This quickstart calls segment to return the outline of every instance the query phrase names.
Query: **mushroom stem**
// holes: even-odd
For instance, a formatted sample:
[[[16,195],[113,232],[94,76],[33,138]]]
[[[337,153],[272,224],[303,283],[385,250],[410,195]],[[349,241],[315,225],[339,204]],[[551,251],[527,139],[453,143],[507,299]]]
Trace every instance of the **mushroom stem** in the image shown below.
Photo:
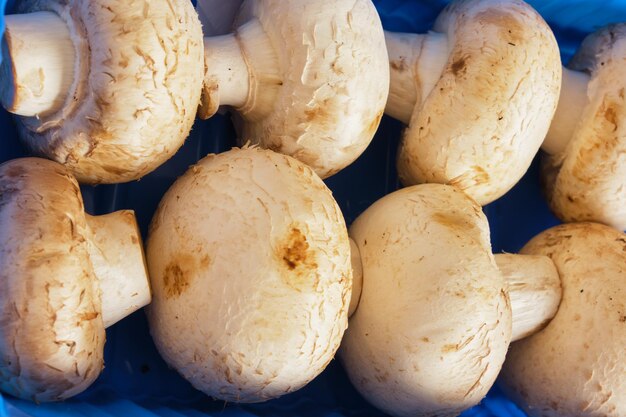
[[[244,105],[247,99],[249,91],[249,77],[248,68],[237,38],[234,34],[204,38],[205,62],[206,71],[204,88],[206,95],[207,90],[214,90],[212,97],[217,97],[217,102],[213,104],[216,110],[219,105],[228,105],[236,107],[240,107]]]
[[[416,103],[423,103],[441,77],[447,63],[449,54],[448,39],[445,34],[430,32],[426,34],[399,33],[385,32],[385,36],[390,62],[390,90],[385,111],[390,116],[408,125]]]
[[[151,294],[142,247],[141,238],[133,212],[128,210],[124,210],[101,216],[92,216],[86,215],[88,226],[91,232],[91,238],[88,243],[89,255],[96,275],[100,282],[102,309],[102,317],[106,328],[151,302]]]
[[[351,260],[353,276],[352,290],[349,308],[348,317],[351,317],[357,309],[359,303],[362,290],[363,276],[363,268],[359,249],[355,241],[350,237],[351,255]]]
[[[264,114],[271,110],[276,91],[282,83],[282,78],[279,73],[278,59],[273,46],[269,38],[258,20],[252,19],[237,29],[234,34],[204,38],[206,71],[199,117],[206,119],[216,113],[219,107],[225,105],[235,107],[241,113],[249,118],[255,118],[257,114]]]
[[[553,318],[557,311],[561,300],[562,291],[560,278],[556,267],[551,259],[546,256],[540,256],[505,254],[495,254],[496,262],[507,284],[511,304],[513,320],[512,341],[520,340],[540,330]]]
[[[573,136],[584,109],[588,103],[588,97],[587,93],[590,76],[585,73],[568,69],[564,67],[562,75],[562,86],[557,109],[549,130],[547,135],[542,145],[542,149],[549,154],[554,155],[563,152],[570,140]]]
[[[33,116],[49,114],[61,109],[70,89],[74,78],[75,50],[68,26],[57,14],[50,12],[36,12],[27,14],[6,16],[6,29],[2,47],[2,63],[0,67],[0,99],[2,106],[12,113],[24,116]]]

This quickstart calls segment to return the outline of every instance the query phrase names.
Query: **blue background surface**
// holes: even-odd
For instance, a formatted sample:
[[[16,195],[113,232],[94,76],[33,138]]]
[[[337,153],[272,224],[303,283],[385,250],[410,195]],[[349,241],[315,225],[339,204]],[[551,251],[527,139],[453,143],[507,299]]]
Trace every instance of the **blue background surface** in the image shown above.
[[[313,416],[320,417],[367,416],[374,417],[384,415],[368,405],[351,386],[338,362],[334,360],[323,374],[299,392],[262,404],[241,406],[212,401],[195,390],[160,359],[150,338],[144,314],[140,311],[108,329],[105,353],[106,368],[96,383],[85,393],[65,403],[40,405],[0,396],[0,416],[89,416],[98,417],[125,416],[154,417],[211,416],[234,417],[261,416]],[[149,222],[159,200],[170,185],[194,162],[207,154],[227,150],[234,145],[234,132],[228,117],[219,115],[208,121],[198,121],[183,148],[166,164],[138,182],[115,186],[82,187],[87,210],[93,214],[102,214],[121,209],[135,209],[144,237]],[[379,132],[365,154],[351,166],[327,181],[339,203],[349,223],[377,199],[398,188],[394,164],[394,157],[402,125],[384,116]],[[491,224],[493,251],[515,252],[534,235],[557,223],[542,198],[536,161],[523,180],[506,196],[485,208]],[[586,34],[606,24],[626,20],[626,0],[535,0],[529,2],[544,16],[555,32],[566,63]],[[447,2],[439,0],[374,0],[386,29],[422,33],[430,28],[434,19]],[[478,407],[464,413],[463,417],[525,417],[522,413],[495,388]],[[12,119],[5,111],[0,110],[0,162],[26,155],[19,142]],[[0,0],[1,8],[7,0]]]

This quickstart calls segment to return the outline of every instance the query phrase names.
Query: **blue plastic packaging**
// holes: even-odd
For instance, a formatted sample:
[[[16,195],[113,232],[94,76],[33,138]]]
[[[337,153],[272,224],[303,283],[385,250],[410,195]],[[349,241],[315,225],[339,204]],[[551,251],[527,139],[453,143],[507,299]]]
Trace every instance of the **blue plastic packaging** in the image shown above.
[[[339,363],[334,360],[324,373],[299,392],[262,404],[240,406],[213,401],[195,390],[160,359],[150,337],[144,314],[140,311],[108,329],[105,351],[106,368],[93,386],[81,395],[63,403],[38,405],[0,395],[0,416],[35,416],[39,417],[74,416],[106,417],[119,416],[154,417],[212,416],[235,417],[313,416],[317,417],[380,416],[384,415],[367,404],[351,386]],[[134,209],[144,236],[151,217],[161,197],[171,184],[193,163],[207,154],[227,150],[234,145],[234,132],[228,117],[219,115],[207,121],[198,121],[185,145],[170,161],[140,181],[116,186],[82,187],[86,208],[91,214],[102,214],[121,209]],[[395,166],[395,152],[402,127],[400,123],[385,116],[375,139],[361,158],[346,170],[327,180],[349,223],[377,199],[398,188]],[[526,176],[508,195],[484,208],[491,224],[493,251],[515,252],[534,235],[558,223],[549,211],[542,197],[536,160]],[[534,0],[528,2],[538,10],[554,30],[566,63],[587,33],[607,24],[626,20],[626,0]],[[447,2],[442,0],[374,0],[386,29],[397,31],[424,32],[431,28],[432,22]],[[523,413],[495,387],[480,405],[464,413],[463,417],[525,417]],[[0,162],[26,155],[18,140],[13,120],[4,110],[0,110],[0,129],[1,135]],[[4,29],[4,19],[0,15],[0,28]],[[10,12],[13,1],[9,0],[6,8]],[[1,9],[8,0],[0,0]]]

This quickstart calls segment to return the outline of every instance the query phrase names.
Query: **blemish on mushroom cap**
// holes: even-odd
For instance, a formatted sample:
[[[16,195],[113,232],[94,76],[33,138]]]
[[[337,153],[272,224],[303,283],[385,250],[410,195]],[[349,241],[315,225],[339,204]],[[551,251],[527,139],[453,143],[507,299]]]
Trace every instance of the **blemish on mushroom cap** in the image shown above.
[[[248,110],[239,124],[241,143],[250,140],[266,148],[277,149],[298,159],[310,166],[323,178],[329,177],[354,161],[370,143],[380,120],[387,99],[389,83],[389,67],[382,25],[374,5],[368,0],[335,0],[331,9],[325,1],[300,0],[287,2],[277,0],[246,2],[239,16],[239,25],[255,17],[259,20],[277,55],[280,72],[284,77],[275,99],[268,104],[260,97],[263,86],[259,86],[258,100],[260,109]],[[265,114],[259,120],[257,112]]]
[[[626,196],[624,192],[626,173],[626,125],[621,121],[626,120],[626,80],[623,74],[623,63],[626,56],[626,24],[615,24],[603,28],[587,37],[579,50],[568,65],[573,70],[588,73],[592,76],[586,91],[589,99],[567,148],[560,154],[545,157],[545,164],[551,172],[544,171],[544,180],[548,201],[553,212],[564,221],[594,221],[612,226],[619,230],[626,230]]]
[[[153,291],[153,302],[148,310],[151,332],[162,357],[197,388],[213,397],[236,402],[259,402],[297,390],[321,372],[334,355],[347,324],[347,312],[352,280],[349,242],[343,217],[329,190],[310,168],[292,158],[256,148],[238,149],[203,159],[177,181],[163,199],[153,221],[147,244],[147,256]],[[202,266],[202,260],[207,254],[211,261]],[[172,287],[177,278],[182,285]]]
[[[102,354],[105,335],[102,319],[99,292],[87,251],[85,238],[86,228],[82,201],[78,185],[65,168],[54,162],[33,158],[23,158],[0,165],[0,229],[3,237],[0,241],[0,260],[3,272],[0,282],[0,387],[2,391],[21,398],[38,401],[54,401],[64,399],[83,391],[95,380],[103,366]]]
[[[170,158],[182,144],[191,129],[200,97],[204,70],[202,31],[197,15],[189,2],[158,0],[128,2],[117,0],[80,1],[42,0],[23,0],[17,5],[20,12],[48,10],[57,13],[68,25],[77,51],[76,80],[62,110],[49,116],[37,118],[18,118],[20,136],[34,153],[64,163],[81,182],[94,183],[124,182],[140,178]]]
[[[562,281],[563,297],[557,314],[544,330],[511,346],[503,369],[501,384],[512,398],[532,417],[540,416],[557,417],[573,415],[588,417],[599,415],[617,417],[626,414],[626,367],[623,356],[626,343],[626,326],[619,322],[620,312],[626,311],[626,259],[624,255],[624,234],[604,225],[590,223],[565,224],[548,230],[529,241],[522,253],[547,255],[554,261]]]
[[[469,0],[452,2],[440,15],[433,30],[447,35],[451,50],[447,66],[438,82],[422,104],[415,107],[409,126],[404,133],[398,155],[398,171],[404,185],[428,182],[448,184],[458,179],[463,179],[459,186],[483,206],[507,192],[525,173],[543,141],[558,102],[561,77],[561,67],[557,43],[547,24],[531,7],[520,1]]]
[[[350,379],[360,393],[377,407],[395,416],[434,415],[455,415],[480,401],[494,381],[502,363],[511,337],[511,312],[502,277],[491,254],[487,221],[479,206],[457,188],[436,184],[407,187],[376,202],[357,219],[350,228],[350,235],[359,247],[363,268],[363,288],[358,308],[352,317],[340,350],[340,356]]]

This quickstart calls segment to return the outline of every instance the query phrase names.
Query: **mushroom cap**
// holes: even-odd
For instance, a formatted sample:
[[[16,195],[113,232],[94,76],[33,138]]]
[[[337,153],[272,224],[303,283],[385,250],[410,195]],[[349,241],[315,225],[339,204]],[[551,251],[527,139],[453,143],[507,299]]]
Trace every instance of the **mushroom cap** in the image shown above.
[[[157,348],[165,360],[198,389],[215,398],[236,402],[260,402],[297,390],[318,375],[334,356],[346,327],[352,277],[348,234],[341,212],[329,190],[310,168],[290,157],[257,148],[244,148],[206,157],[179,179],[165,195],[153,220],[147,244],[147,258],[153,292],[153,301],[148,310],[150,329]]]
[[[363,266],[363,281],[360,302],[350,322],[339,353],[350,379],[360,393],[377,407],[393,416],[453,416],[479,402],[495,381],[511,338],[511,311],[504,281],[495,263],[490,246],[488,223],[479,206],[455,187],[435,184],[407,187],[381,199],[364,212],[351,226],[350,235],[359,247]]]
[[[502,373],[501,383],[509,395],[532,417],[563,417],[567,416],[588,417],[596,416],[615,417],[626,415],[626,363],[623,358],[626,346],[626,238],[624,234],[606,226],[590,223],[559,225],[535,237],[523,248],[522,253],[549,256],[554,262],[562,280],[563,296],[558,312],[544,330],[511,345]]]
[[[63,166],[51,161],[34,158],[23,158],[0,164],[0,260],[3,272],[0,287],[0,390],[12,395],[37,402],[62,400],[82,392],[97,378],[103,366],[103,352],[105,334],[101,313],[100,289],[88,255],[86,238],[88,234],[81,195],[76,181]]]
[[[385,108],[389,87],[389,66],[383,30],[378,13],[370,0],[334,0],[331,8],[325,0],[249,0],[244,2],[238,18],[239,25],[254,18],[260,22],[277,56],[281,84],[272,102],[259,106],[262,115],[241,108],[239,115],[240,145],[249,142],[292,156],[312,167],[320,177],[327,178],[352,163],[370,143],[378,127]]]
[[[575,133],[562,153],[547,157],[544,161],[544,181],[548,200],[552,210],[564,221],[594,221],[604,223],[622,230],[626,229],[626,194],[623,190],[626,186],[626,104],[625,96],[626,78],[624,71],[624,60],[626,56],[626,24],[614,24],[606,27],[588,36],[583,42],[580,49],[568,65],[571,69],[591,74],[587,92],[589,100],[577,125]]]
[[[428,182],[444,183],[458,186],[482,205],[494,201],[513,187],[526,172],[545,137],[558,103],[562,73],[558,45],[546,22],[530,6],[519,0],[462,0],[451,3],[439,16],[433,30],[447,34],[450,49],[448,61],[441,77],[425,100],[416,105],[409,125],[403,135],[398,155],[398,169],[400,178],[405,185]]]
[[[34,153],[65,164],[82,183],[118,183],[137,179],[152,171],[172,156],[180,147],[189,133],[194,120],[201,93],[204,72],[202,28],[191,3],[187,1],[143,0],[130,2],[123,0],[97,0],[91,1],[65,0],[26,0],[19,3],[20,12],[31,12],[44,10],[56,12],[68,24],[77,53],[74,84],[63,108],[54,114],[43,117],[19,117],[20,133],[23,140]]]

